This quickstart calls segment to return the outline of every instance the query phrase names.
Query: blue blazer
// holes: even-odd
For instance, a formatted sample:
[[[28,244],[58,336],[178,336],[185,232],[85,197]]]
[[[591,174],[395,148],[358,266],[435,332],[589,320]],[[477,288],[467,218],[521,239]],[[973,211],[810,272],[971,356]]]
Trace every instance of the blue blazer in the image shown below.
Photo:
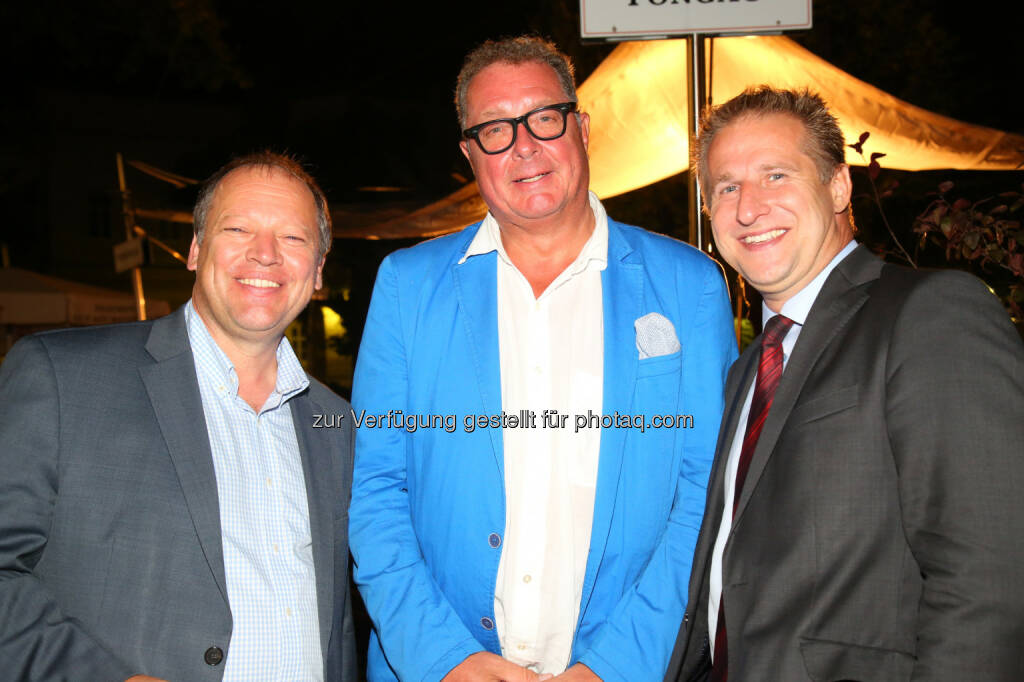
[[[374,625],[368,664],[369,680],[438,680],[469,655],[484,650],[501,654],[492,605],[505,525],[503,442],[501,428],[467,428],[466,419],[502,412],[497,314],[496,251],[471,257],[459,265],[480,224],[390,255],[380,266],[356,368],[353,400],[355,415],[384,416],[373,427],[366,418],[358,430],[349,530],[356,579]],[[592,536],[571,662],[583,662],[604,680],[651,680],[663,677],[686,604],[688,580],[723,403],[724,379],[736,353],[732,319],[720,267],[700,252],[675,240],[609,220],[608,266],[602,273],[604,336],[603,414],[644,415],[648,428],[609,428],[602,430]],[[673,322],[682,350],[670,355],[640,360],[633,321],[653,311]],[[692,428],[649,427],[655,415],[692,415]],[[401,410],[401,418],[439,417],[432,428],[393,428]]]

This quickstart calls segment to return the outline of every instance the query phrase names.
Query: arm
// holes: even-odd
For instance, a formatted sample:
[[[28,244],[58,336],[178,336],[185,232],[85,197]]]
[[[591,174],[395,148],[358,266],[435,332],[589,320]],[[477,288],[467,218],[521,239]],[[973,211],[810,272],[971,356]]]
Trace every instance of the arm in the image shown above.
[[[0,369],[0,500],[0,654],[5,673],[12,679],[50,680],[55,679],[125,679],[135,672],[100,644],[76,620],[65,615],[35,571],[47,544],[53,511],[58,495],[59,445],[59,402],[56,376],[43,342],[31,337],[15,345]]]
[[[887,369],[886,424],[898,472],[904,531],[924,580],[918,615],[916,680],[1024,680],[1024,665],[1019,653],[1024,630],[1024,508],[1019,502],[1024,476],[1024,348],[999,303],[979,281],[958,273],[935,275],[909,295],[893,330]]]
[[[682,463],[666,528],[637,582],[624,594],[588,650],[581,653],[579,660],[603,681],[653,680],[662,678],[676,639],[686,605],[690,571],[705,504],[707,483],[713,458],[724,399],[724,383],[728,369],[736,357],[736,341],[726,288],[719,269],[707,267],[692,326],[683,349],[683,379],[678,408],[693,415],[695,428],[683,434]],[[677,291],[678,296],[694,296],[693,290]]]
[[[402,680],[438,680],[472,654],[483,650],[448,602],[426,565],[411,520],[406,467],[408,433],[400,429],[366,428],[358,429],[350,519],[350,543],[355,563],[354,576],[391,667]],[[395,265],[390,257],[381,264],[371,302],[359,354],[354,382],[353,409],[371,414],[386,413],[389,409],[407,409],[407,356],[401,326],[402,304]]]

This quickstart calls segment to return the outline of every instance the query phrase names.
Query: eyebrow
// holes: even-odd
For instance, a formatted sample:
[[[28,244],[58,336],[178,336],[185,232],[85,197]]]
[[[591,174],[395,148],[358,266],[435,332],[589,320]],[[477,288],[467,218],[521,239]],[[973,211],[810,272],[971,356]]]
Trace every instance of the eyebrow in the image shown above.
[[[485,123],[494,120],[513,119],[519,117],[515,115],[505,115],[502,111],[494,109],[490,109],[479,113],[482,119],[481,123]],[[520,116],[538,109],[562,103],[558,100],[545,103],[540,103],[529,106]]]
[[[756,170],[761,173],[777,170],[795,171],[799,170],[797,166],[780,161],[776,162],[763,163],[756,167]],[[724,172],[712,178],[711,186],[716,186],[721,183],[731,181],[734,177],[732,173],[728,172]]]
[[[790,171],[794,171],[798,170],[798,166],[783,162],[773,162],[771,163],[766,163],[758,166],[758,170],[764,172],[778,169]]]

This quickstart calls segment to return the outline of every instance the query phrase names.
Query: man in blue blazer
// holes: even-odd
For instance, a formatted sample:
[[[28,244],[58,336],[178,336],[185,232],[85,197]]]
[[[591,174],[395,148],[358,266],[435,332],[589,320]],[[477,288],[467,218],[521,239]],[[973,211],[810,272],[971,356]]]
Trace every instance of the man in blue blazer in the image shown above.
[[[481,224],[388,256],[378,274],[356,369],[353,414],[359,428],[349,528],[356,578],[373,623],[368,675],[371,680],[595,680],[655,680],[663,676],[685,606],[687,584],[723,400],[723,379],[736,353],[726,289],[717,264],[685,244],[610,220],[588,186],[588,115],[577,111],[571,65],[552,45],[537,39],[519,38],[486,43],[469,55],[458,80],[457,102],[467,155],[490,213]]]

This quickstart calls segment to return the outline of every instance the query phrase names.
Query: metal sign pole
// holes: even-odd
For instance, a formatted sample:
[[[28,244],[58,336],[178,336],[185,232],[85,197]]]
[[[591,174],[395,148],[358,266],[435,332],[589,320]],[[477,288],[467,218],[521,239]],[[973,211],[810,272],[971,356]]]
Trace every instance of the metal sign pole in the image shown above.
[[[695,141],[699,127],[700,114],[707,102],[706,81],[705,36],[694,33],[688,37],[690,48],[690,68],[688,72],[688,84],[687,105],[690,124],[691,143]],[[701,207],[700,189],[695,168],[691,166],[689,170],[689,198],[690,218],[689,243],[706,252],[710,241],[704,230],[704,217]]]

